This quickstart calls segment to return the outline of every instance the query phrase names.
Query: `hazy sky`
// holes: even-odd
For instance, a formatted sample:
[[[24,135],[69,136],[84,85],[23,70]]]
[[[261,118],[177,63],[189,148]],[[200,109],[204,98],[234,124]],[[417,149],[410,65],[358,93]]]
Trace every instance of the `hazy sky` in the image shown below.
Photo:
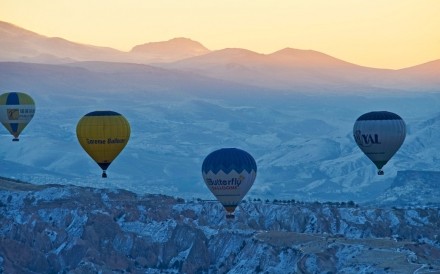
[[[8,22],[47,36],[57,36],[76,42],[101,46],[107,46],[126,51],[136,45],[148,42],[162,41],[177,37],[186,37],[200,42],[208,48],[214,50],[230,47],[241,47],[261,53],[270,53],[286,47],[317,50],[349,62],[372,67],[399,68],[415,65],[440,58],[440,0],[263,0],[162,0],[158,1],[138,0],[0,0],[0,20]]]

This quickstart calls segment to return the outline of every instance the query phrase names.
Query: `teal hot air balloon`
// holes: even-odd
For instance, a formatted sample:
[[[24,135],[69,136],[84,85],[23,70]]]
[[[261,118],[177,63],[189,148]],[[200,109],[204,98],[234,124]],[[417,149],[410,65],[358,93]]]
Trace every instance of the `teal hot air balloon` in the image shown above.
[[[255,180],[257,171],[257,166],[253,157],[246,151],[235,148],[222,148],[211,153],[204,159],[202,166],[202,175],[206,185],[224,207],[227,212],[227,218],[232,218],[234,217],[233,213],[240,202],[252,186]]]
[[[388,162],[399,149],[405,140],[406,132],[406,128],[405,123],[401,117],[394,113],[386,111],[375,111],[361,115],[356,121],[353,128],[354,139],[359,147],[376,166],[378,170],[379,176],[384,174],[382,167]]]

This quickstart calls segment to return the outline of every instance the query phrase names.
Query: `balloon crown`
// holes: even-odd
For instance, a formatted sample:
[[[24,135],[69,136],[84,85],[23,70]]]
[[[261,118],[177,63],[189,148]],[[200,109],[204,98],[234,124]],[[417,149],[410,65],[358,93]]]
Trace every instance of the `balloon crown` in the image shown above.
[[[257,171],[257,166],[255,161],[253,157],[247,152],[243,150],[235,148],[223,148],[210,153],[205,159],[202,165],[202,172],[207,173],[210,171],[216,174],[221,170],[226,173],[230,173],[233,169],[240,174],[244,169],[249,173]]]

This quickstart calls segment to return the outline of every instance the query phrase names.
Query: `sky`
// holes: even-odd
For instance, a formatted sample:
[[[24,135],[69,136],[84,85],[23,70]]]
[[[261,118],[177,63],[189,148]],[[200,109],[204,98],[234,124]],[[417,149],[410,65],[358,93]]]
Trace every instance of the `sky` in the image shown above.
[[[133,46],[150,42],[164,41],[177,37],[185,37],[199,42],[211,50],[235,47],[248,49],[256,52],[268,54],[287,47],[319,51],[349,62],[369,67],[398,69],[440,59],[440,0],[227,0],[163,0],[159,1],[139,0],[0,0],[0,20],[10,23],[49,37],[61,37],[74,42],[99,46],[106,46],[125,51],[129,51]]]

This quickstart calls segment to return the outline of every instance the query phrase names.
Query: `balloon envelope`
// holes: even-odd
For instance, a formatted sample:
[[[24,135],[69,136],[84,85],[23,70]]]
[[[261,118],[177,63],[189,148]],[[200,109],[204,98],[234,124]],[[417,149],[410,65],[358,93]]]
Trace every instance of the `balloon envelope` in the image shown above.
[[[78,141],[84,149],[97,164],[102,168],[103,172],[102,177],[106,177],[106,171],[109,166],[127,144],[130,136],[130,126],[127,120],[119,113],[111,111],[95,111],[87,114],[81,118],[77,125],[76,129]]]
[[[28,94],[19,92],[11,92],[0,95],[0,121],[3,125],[14,137],[13,141],[17,141],[20,134],[32,119],[34,115],[35,111],[35,104],[32,98]]]
[[[210,153],[204,160],[202,166],[202,175],[206,185],[224,207],[229,214],[232,214],[237,206],[252,186],[256,177],[257,167],[255,160],[250,154],[242,150],[234,148],[223,148]]]
[[[406,134],[406,128],[405,123],[401,117],[395,113],[384,111],[374,111],[361,115],[356,121],[353,128],[353,132],[354,138],[358,146],[375,165],[379,169],[378,174],[381,175],[383,174],[382,168],[392,157],[398,150],[404,142]]]

